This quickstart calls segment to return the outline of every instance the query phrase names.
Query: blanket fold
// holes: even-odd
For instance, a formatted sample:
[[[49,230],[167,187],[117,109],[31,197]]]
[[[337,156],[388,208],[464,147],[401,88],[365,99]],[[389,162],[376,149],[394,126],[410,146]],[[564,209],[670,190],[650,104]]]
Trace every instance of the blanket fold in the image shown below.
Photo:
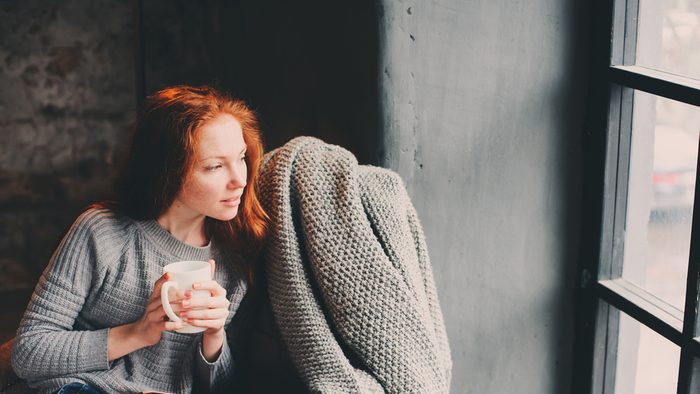
[[[261,166],[260,183],[261,200],[271,219],[270,241],[264,258],[271,306],[284,343],[303,381],[312,392],[330,392],[445,393],[449,391],[451,360],[448,343],[423,233],[415,211],[399,175],[389,170],[358,164],[354,156],[346,150],[311,137],[298,137],[266,155]]]

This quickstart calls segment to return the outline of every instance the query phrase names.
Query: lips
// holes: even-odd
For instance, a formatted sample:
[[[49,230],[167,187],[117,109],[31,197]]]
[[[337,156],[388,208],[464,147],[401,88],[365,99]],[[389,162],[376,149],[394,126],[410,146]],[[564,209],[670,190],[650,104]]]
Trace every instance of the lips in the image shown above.
[[[241,202],[240,201],[241,196],[236,196],[238,197],[233,197],[226,199],[220,201],[226,205],[237,205]]]

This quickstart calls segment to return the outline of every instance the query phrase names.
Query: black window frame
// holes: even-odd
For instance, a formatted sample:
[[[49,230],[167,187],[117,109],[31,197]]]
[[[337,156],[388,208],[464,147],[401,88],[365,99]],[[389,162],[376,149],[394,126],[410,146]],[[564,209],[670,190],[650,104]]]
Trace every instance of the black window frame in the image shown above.
[[[614,392],[619,313],[623,312],[681,348],[677,394],[700,393],[700,328],[698,316],[698,289],[700,285],[700,184],[696,181],[685,304],[683,314],[621,278],[630,148],[634,91],[637,90],[700,107],[700,81],[636,65],[635,57],[639,0],[596,0],[591,3],[590,25],[591,65],[589,72],[590,86],[588,101],[589,112],[583,139],[583,206],[579,282],[576,302],[577,314],[574,370],[572,392],[581,393],[609,394]]]

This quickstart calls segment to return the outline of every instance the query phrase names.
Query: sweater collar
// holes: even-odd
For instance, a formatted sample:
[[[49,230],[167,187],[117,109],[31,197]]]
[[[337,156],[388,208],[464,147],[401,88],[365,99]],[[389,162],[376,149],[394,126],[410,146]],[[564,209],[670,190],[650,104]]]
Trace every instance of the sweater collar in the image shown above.
[[[200,247],[193,246],[185,243],[176,238],[161,226],[154,218],[150,220],[140,221],[138,223],[148,238],[161,248],[163,252],[166,252],[174,257],[185,260],[206,260],[211,258],[211,240],[207,245]]]

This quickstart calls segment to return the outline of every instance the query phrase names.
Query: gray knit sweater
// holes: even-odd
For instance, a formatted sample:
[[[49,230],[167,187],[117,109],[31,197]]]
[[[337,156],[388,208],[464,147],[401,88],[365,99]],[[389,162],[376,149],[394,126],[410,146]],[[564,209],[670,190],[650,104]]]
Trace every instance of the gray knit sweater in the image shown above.
[[[260,197],[271,218],[271,232],[265,260],[270,302],[283,340],[301,378],[312,392],[329,393],[383,392],[392,393],[448,393],[452,366],[446,333],[423,233],[415,211],[399,176],[394,172],[376,167],[359,165],[353,155],[344,149],[310,137],[299,137],[265,156],[261,170]]]
[[[20,325],[12,355],[12,364],[18,376],[27,379],[29,385],[41,393],[55,392],[63,385],[74,381],[88,383],[107,393],[130,393],[148,391],[175,393],[190,393],[195,382],[211,390],[223,383],[232,370],[232,356],[227,342],[215,363],[206,362],[201,353],[201,335],[164,332],[158,344],[135,351],[110,363],[107,354],[107,337],[109,328],[134,321],[141,317],[152,291],[154,282],[162,275],[162,267],[170,262],[182,260],[206,260],[213,257],[217,262],[216,279],[228,292],[231,303],[228,325],[246,290],[245,283],[229,257],[213,245],[194,247],[179,241],[162,228],[155,220],[135,221],[105,208],[90,208],[78,218],[60,244],[39,280]]]

